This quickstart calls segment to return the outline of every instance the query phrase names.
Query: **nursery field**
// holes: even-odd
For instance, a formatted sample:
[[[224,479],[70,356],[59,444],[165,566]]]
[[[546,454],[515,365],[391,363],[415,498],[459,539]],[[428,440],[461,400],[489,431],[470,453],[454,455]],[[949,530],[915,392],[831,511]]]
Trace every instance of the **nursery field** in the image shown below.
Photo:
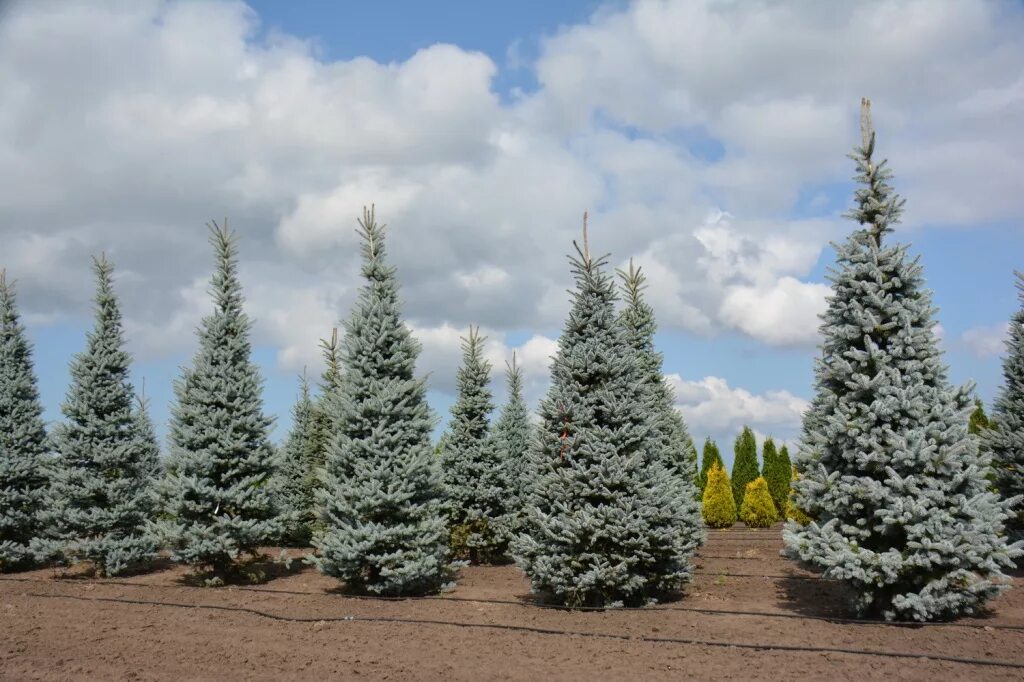
[[[47,679],[277,679],[298,677],[344,679],[823,679],[1021,679],[1024,655],[1024,580],[1018,572],[1015,588],[994,601],[987,615],[944,624],[909,626],[843,621],[836,585],[824,582],[777,555],[782,545],[779,531],[736,529],[712,532],[697,561],[697,574],[682,600],[645,609],[586,612],[541,608],[531,603],[527,581],[515,566],[466,568],[455,590],[437,598],[398,600],[361,599],[341,594],[338,582],[296,562],[289,571],[272,565],[263,584],[212,588],[195,586],[184,569],[171,566],[128,578],[95,580],[73,572],[46,570],[0,576],[0,678],[12,680]]]

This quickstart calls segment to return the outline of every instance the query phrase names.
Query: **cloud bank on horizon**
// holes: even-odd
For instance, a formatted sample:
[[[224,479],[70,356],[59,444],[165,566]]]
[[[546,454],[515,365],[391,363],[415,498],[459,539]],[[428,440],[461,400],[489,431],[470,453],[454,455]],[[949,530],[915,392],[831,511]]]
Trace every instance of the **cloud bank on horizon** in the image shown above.
[[[616,265],[634,257],[648,275],[650,299],[663,329],[705,340],[738,336],[760,347],[812,354],[827,289],[819,267],[828,245],[849,228],[839,216],[849,203],[847,151],[857,139],[857,101],[872,96],[884,155],[893,161],[898,191],[909,197],[906,230],[999,224],[1024,218],[1024,134],[1024,8],[997,2],[748,3],[651,1],[599,9],[585,21],[544,35],[532,62],[536,87],[500,92],[494,83],[503,66],[492,55],[437,43],[396,62],[325,59],[310,38],[261,29],[261,17],[243,2],[146,2],[13,2],[0,15],[0,228],[4,266],[18,279],[21,304],[29,324],[89,323],[89,253],[105,250],[116,263],[133,352],[145,360],[190,351],[196,322],[210,307],[205,293],[210,266],[203,224],[225,214],[242,235],[242,276],[258,343],[275,348],[277,365],[290,370],[320,363],[316,343],[346,314],[358,285],[355,217],[371,201],[390,228],[389,251],[400,272],[407,316],[425,348],[421,366],[438,392],[452,391],[461,333],[472,323],[484,327],[496,376],[514,349],[525,368],[532,399],[545,389],[547,360],[568,307],[566,253],[588,208],[595,248],[612,253]],[[793,438],[806,402],[789,390],[752,391],[722,379],[710,365],[701,376],[682,377],[670,363],[665,367],[694,435],[725,438],[747,422],[761,432]],[[1000,326],[967,331],[960,342],[980,356],[992,357]]]

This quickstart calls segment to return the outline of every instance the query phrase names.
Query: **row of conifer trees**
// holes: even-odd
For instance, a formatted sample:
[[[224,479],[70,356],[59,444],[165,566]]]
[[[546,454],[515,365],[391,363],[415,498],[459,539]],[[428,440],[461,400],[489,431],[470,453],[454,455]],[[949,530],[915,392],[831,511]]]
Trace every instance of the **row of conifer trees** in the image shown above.
[[[96,326],[72,365],[63,421],[46,435],[29,350],[10,286],[0,278],[0,566],[11,569],[36,561],[90,561],[102,574],[114,574],[143,563],[164,547],[176,561],[207,568],[219,576],[239,570],[241,557],[282,538],[313,543],[312,563],[354,590],[394,596],[444,590],[463,561],[516,560],[538,592],[552,601],[575,606],[641,604],[679,589],[692,575],[691,557],[704,538],[700,486],[706,517],[722,489],[754,525],[786,513],[792,520],[783,532],[789,555],[851,586],[857,610],[894,619],[930,620],[972,611],[1007,587],[1004,571],[1023,550],[1007,538],[1006,525],[1020,524],[1021,463],[1024,458],[1024,310],[1013,319],[1004,372],[1007,380],[981,442],[967,434],[970,387],[952,388],[933,332],[934,312],[919,263],[904,246],[882,243],[903,210],[884,162],[873,162],[874,132],[864,103],[854,232],[838,249],[811,406],[807,414],[789,495],[789,466],[772,447],[760,477],[753,433],[741,433],[731,484],[709,450],[698,474],[694,448],[664,379],[642,273],[630,263],[617,288],[605,256],[592,256],[586,232],[570,261],[575,287],[536,427],[531,427],[516,364],[509,366],[510,399],[492,429],[489,368],[477,330],[466,336],[452,420],[436,452],[429,439],[435,420],[414,367],[420,348],[401,319],[396,272],[385,259],[384,230],[368,210],[360,222],[363,286],[340,335],[324,344],[328,365],[316,400],[305,385],[295,410],[295,425],[281,453],[271,445],[238,277],[236,238],[224,225],[211,226],[217,263],[211,287],[215,307],[198,328],[199,350],[176,384],[165,466],[161,469],[151,423],[128,378],[129,366],[109,261],[97,258]]]

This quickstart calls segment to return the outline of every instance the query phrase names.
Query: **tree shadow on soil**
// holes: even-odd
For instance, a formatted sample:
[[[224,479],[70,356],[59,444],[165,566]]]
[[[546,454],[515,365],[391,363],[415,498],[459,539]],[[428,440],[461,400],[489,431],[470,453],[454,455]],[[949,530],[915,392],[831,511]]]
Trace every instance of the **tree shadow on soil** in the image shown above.
[[[780,598],[778,605],[782,608],[804,616],[823,618],[848,619],[880,620],[881,616],[857,615],[850,606],[853,596],[851,588],[839,581],[811,579],[802,579],[796,576],[780,580]],[[949,621],[966,620],[978,620],[983,621],[996,615],[990,603],[978,608],[974,614],[948,619]]]
[[[89,562],[85,562],[69,566],[53,566],[54,575],[61,580],[76,581],[90,581],[108,579],[121,579],[152,574],[170,570],[175,564],[167,557],[161,556],[152,560],[134,565],[127,569],[111,576],[100,575],[95,566]]]
[[[273,557],[267,554],[260,554],[237,563],[226,570],[197,570],[184,575],[176,580],[180,584],[195,587],[206,587],[224,585],[262,585],[277,579],[297,574],[307,566],[301,557]]]
[[[779,607],[806,616],[840,618],[852,617],[849,607],[851,592],[843,583],[832,581],[825,581],[814,578],[809,579],[793,576],[779,580]]]
[[[514,594],[514,599],[525,606],[548,609],[583,612],[617,611],[619,607],[586,606],[586,605],[574,607],[550,601],[546,595],[529,592]],[[655,595],[656,602],[642,607],[643,608],[650,608],[682,602],[686,596],[686,590],[677,591]],[[641,605],[627,605],[627,608],[641,608]]]

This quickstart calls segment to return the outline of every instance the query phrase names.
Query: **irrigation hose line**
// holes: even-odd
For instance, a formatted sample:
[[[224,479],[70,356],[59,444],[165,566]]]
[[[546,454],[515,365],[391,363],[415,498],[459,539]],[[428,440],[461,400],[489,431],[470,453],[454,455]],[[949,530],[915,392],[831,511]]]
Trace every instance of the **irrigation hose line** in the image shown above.
[[[235,607],[205,604],[185,604],[159,601],[33,593],[24,593],[29,597],[49,599],[65,599],[90,602],[101,602],[188,609],[198,609],[245,613],[277,621],[296,623],[341,622],[355,622],[450,626],[471,629],[487,629],[559,636],[581,637],[661,644],[673,644],[697,646],[818,653],[829,653],[904,659],[932,660],[972,665],[1024,669],[1024,663],[987,659],[978,659],[937,654],[928,654],[831,647],[817,647],[797,645],[736,643],[701,639],[637,636],[622,634],[589,632],[504,624],[474,623],[459,621],[371,616],[351,616],[312,618],[285,616],[247,607]]]
[[[581,606],[573,607],[527,601],[437,596],[397,597],[345,594],[334,592],[315,592],[240,586],[226,586],[220,589],[262,593],[274,595],[307,596],[325,596],[342,599],[362,601],[402,602],[430,601],[505,605],[546,610],[592,612],[615,612],[620,611],[667,612],[674,611],[718,615],[728,615],[822,621],[831,623],[908,628],[943,627],[1024,632],[1024,625],[947,622],[892,621],[783,613],[662,605],[654,607],[617,607],[613,608]],[[52,578],[56,582],[64,582],[77,585],[169,589],[206,590],[210,588],[181,585],[153,585],[112,580],[85,580],[65,578]],[[26,578],[1,578],[1,581],[47,584],[51,581]]]

